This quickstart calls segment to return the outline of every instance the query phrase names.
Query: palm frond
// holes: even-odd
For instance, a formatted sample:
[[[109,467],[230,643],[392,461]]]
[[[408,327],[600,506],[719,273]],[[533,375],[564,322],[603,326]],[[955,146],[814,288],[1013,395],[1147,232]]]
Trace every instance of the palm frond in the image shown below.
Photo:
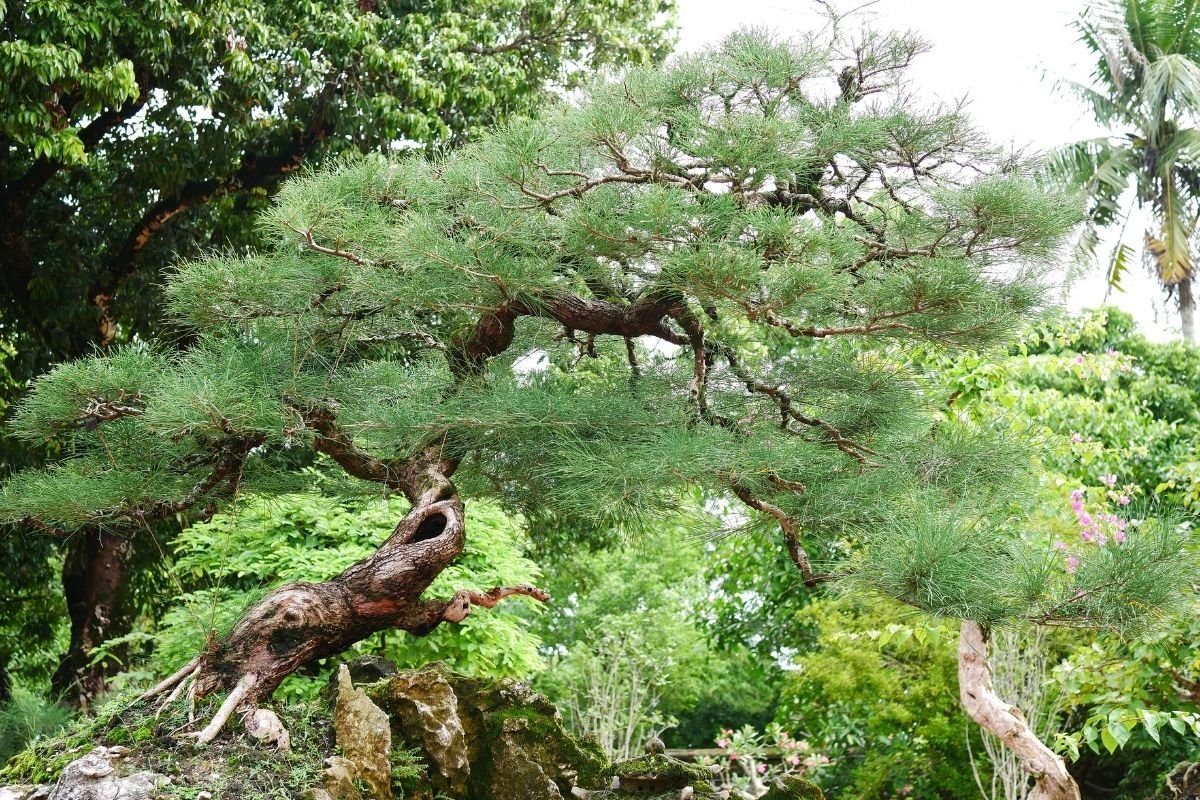
[[[1162,221],[1161,238],[1146,233],[1145,243],[1147,250],[1152,257],[1161,283],[1167,286],[1175,284],[1189,277],[1191,273],[1191,265],[1189,248],[1190,224],[1180,203],[1174,181],[1169,178],[1164,181],[1159,206]]]
[[[1091,111],[1096,120],[1105,125],[1135,123],[1135,114],[1120,93],[1110,96],[1090,86],[1068,79],[1062,79],[1056,83],[1056,88],[1064,90],[1084,103]],[[1124,77],[1117,73],[1122,86],[1124,82]]]
[[[1114,249],[1107,273],[1107,288],[1111,291],[1124,292],[1121,281],[1128,272],[1130,263],[1134,253],[1132,246],[1124,242],[1120,242]]]
[[[1163,54],[1151,62],[1146,70],[1144,101],[1146,107],[1157,121],[1161,122],[1172,105],[1177,112],[1192,113],[1200,110],[1200,64],[1181,54]]]
[[[1196,49],[1200,41],[1200,0],[1176,0],[1172,5],[1173,23],[1172,21],[1173,34],[1170,41],[1166,43],[1165,51],[1182,54],[1196,61],[1200,54]]]

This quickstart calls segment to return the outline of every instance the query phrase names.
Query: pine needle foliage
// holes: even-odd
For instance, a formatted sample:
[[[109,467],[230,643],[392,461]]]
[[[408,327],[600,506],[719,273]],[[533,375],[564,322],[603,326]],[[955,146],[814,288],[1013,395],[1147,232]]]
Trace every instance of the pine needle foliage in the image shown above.
[[[819,581],[803,552],[841,540],[850,556],[830,570],[930,612],[996,621],[1015,616],[1122,623],[1113,593],[1148,589],[1113,577],[1148,563],[1135,536],[1114,560],[1067,577],[1045,574],[1042,552],[1030,554],[1004,501],[1018,487],[1022,447],[943,419],[945,399],[914,364],[914,353],[1001,345],[1041,301],[1041,281],[1081,213],[1072,199],[1038,182],[1038,167],[991,148],[956,108],[922,108],[899,82],[921,44],[908,36],[866,36],[848,64],[815,38],[786,42],[743,31],[712,52],[598,83],[539,118],[510,123],[446,158],[351,159],[289,180],[259,225],[270,246],[249,258],[218,253],[176,266],[164,287],[171,319],[190,334],[181,351],[134,346],[59,367],[38,381],[17,418],[22,436],[67,438],[71,456],[48,470],[20,474],[4,490],[0,512],[68,530],[163,514],[201,515],[239,489],[270,493],[270,456],[289,450],[326,452],[355,476],[388,484],[387,474],[434,447],[456,466],[454,481],[466,496],[493,498],[528,515],[636,530],[677,507],[684,488],[744,503],[751,515],[775,522],[807,581]],[[1047,593],[1087,575],[1098,588],[1066,604]],[[1146,537],[1148,549],[1179,547],[1178,540]]]

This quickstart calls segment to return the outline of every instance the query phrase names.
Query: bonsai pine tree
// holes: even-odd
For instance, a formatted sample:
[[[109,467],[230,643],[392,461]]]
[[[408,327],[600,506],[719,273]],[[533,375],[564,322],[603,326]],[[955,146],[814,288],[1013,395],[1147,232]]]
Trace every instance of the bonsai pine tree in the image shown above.
[[[387,628],[422,636],[514,594],[548,600],[537,587],[511,586],[428,599],[422,593],[461,551],[470,529],[470,499],[491,495],[536,523],[648,528],[692,487],[742,505],[747,516],[770,520],[805,584],[841,577],[930,612],[972,620],[978,633],[1009,619],[1118,625],[1136,612],[1119,599],[1130,564],[1137,567],[1143,607],[1167,600],[1173,540],[1147,529],[1095,563],[1064,570],[1060,553],[1027,548],[1006,506],[1027,455],[1019,444],[944,418],[945,397],[917,366],[916,352],[1000,344],[1039,302],[1041,278],[1079,214],[1073,202],[1039,183],[1031,166],[989,148],[956,109],[921,109],[895,83],[921,44],[906,36],[867,37],[843,63],[814,41],[786,45],[744,32],[711,53],[600,84],[541,119],[509,124],[443,160],[356,160],[293,178],[260,223],[272,246],[250,257],[217,254],[176,267],[166,284],[167,312],[186,347],[137,344],[57,367],[38,381],[14,423],[25,437],[65,439],[70,456],[46,470],[21,472],[5,486],[3,515],[65,533],[97,528],[134,535],[156,518],[202,517],[240,491],[271,492],[289,488],[287,465],[309,457],[360,482],[404,495],[412,505],[374,555],[325,582],[279,586],[148,696],[229,694],[198,740],[211,741],[233,710],[259,705],[292,670]]]

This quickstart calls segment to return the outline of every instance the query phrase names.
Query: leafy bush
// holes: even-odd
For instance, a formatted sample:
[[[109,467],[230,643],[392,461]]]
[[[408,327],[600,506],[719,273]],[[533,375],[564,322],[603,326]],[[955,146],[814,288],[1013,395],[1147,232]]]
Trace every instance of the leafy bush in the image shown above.
[[[830,758],[833,763],[812,776],[831,796],[851,798],[966,798],[978,795],[972,776],[965,734],[974,727],[958,704],[954,626],[928,621],[889,605],[826,596],[812,602],[800,614],[817,632],[817,647],[793,657],[775,721]]]

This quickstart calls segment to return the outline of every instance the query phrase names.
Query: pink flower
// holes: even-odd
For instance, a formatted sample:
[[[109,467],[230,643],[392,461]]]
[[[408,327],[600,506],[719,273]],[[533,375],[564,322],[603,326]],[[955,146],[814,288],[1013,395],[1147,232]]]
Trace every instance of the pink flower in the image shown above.
[[[1086,527],[1081,531],[1080,536],[1083,541],[1088,543],[1092,542],[1094,537],[1093,528],[1089,527]]]
[[[1093,525],[1094,521],[1086,512],[1080,512],[1078,515],[1078,521],[1081,526],[1087,527]]]
[[[1070,495],[1071,500],[1078,502],[1082,500],[1084,492],[1083,488],[1079,488],[1072,491]]]
[[[1069,573],[1075,573],[1079,565],[1079,560],[1073,554],[1066,557],[1066,571]]]
[[[1115,486],[1117,482],[1118,478],[1115,474],[1107,474],[1102,477],[1102,481],[1106,486],[1111,487]]]
[[[1082,511],[1082,504],[1080,500],[1074,500],[1071,502],[1071,506],[1074,511],[1078,513]]]
[[[1118,528],[1114,533],[1114,539],[1117,544],[1123,544],[1126,540],[1127,536],[1125,530],[1122,528]]]
[[[767,764],[758,764],[757,767],[757,772],[760,774],[765,774],[767,770]]]
[[[1072,432],[1070,438],[1073,443],[1080,443],[1084,440],[1081,434],[1077,432]]]
[[[724,749],[728,747],[730,743],[728,739],[719,739],[715,742],[719,748]]]
[[[1060,540],[1054,541],[1054,548],[1058,550],[1063,550],[1067,549],[1067,544]]]
[[[1077,354],[1074,359],[1074,363],[1082,365],[1085,359],[1083,354]]]
[[[800,760],[799,756],[794,755],[788,758],[788,762],[793,766],[797,766],[800,764]]]
[[[1122,506],[1126,506],[1130,504],[1131,498],[1127,495],[1120,495],[1118,499],[1118,503]]]
[[[729,760],[734,761],[738,760],[738,753],[735,751],[731,751],[729,755]]]

